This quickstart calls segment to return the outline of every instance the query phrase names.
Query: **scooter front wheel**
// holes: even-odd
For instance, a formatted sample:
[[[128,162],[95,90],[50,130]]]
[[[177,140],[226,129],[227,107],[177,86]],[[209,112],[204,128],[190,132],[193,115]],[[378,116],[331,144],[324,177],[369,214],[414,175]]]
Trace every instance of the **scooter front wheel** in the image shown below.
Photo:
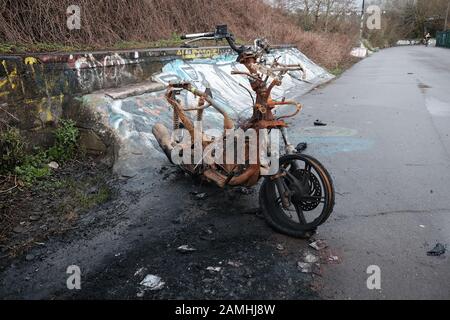
[[[292,154],[281,157],[279,161],[279,171],[277,175],[266,177],[262,184],[260,191],[259,198],[261,209],[268,224],[277,231],[284,234],[295,237],[306,237],[307,233],[315,230],[328,219],[333,210],[335,197],[333,183],[330,175],[324,166],[317,160],[312,157],[302,154]]]

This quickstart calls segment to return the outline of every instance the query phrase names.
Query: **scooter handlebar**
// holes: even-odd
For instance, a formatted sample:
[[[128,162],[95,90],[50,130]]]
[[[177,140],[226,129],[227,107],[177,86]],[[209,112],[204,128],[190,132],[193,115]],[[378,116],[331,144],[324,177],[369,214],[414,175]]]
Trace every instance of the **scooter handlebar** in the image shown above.
[[[215,37],[215,32],[209,32],[205,33],[198,33],[182,35],[181,38],[183,40],[191,39],[202,38],[209,37],[207,38],[214,37]]]

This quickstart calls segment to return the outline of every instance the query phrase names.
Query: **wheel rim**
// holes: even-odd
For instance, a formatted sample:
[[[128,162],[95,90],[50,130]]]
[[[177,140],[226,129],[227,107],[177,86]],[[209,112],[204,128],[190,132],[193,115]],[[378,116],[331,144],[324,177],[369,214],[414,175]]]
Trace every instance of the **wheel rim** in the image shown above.
[[[308,227],[316,227],[321,224],[327,214],[330,198],[324,175],[319,172],[315,164],[305,158],[303,159],[292,159],[280,164],[280,168],[284,175],[281,179],[291,195],[290,198],[290,206],[286,209],[282,204],[281,197],[277,188],[272,182],[272,187],[274,192],[275,204],[278,208],[291,223]]]

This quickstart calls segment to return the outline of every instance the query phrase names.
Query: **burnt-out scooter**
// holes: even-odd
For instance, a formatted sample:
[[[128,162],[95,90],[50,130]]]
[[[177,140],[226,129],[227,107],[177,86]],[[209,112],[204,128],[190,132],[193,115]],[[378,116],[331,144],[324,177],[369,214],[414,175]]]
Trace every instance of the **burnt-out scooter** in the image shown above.
[[[153,127],[153,133],[160,146],[171,162],[176,164],[185,171],[215,184],[221,188],[241,186],[251,187],[256,185],[263,178],[259,193],[259,201],[262,213],[269,225],[279,232],[294,237],[303,237],[325,222],[333,211],[335,196],[332,179],[326,169],[318,160],[302,153],[303,145],[295,147],[288,141],[286,130],[288,126],[284,120],[298,114],[302,107],[298,102],[284,99],[277,101],[271,98],[271,91],[276,86],[280,86],[285,75],[294,72],[306,73],[301,65],[287,65],[280,63],[275,59],[270,63],[264,58],[270,49],[266,39],[256,39],[253,46],[238,46],[225,25],[217,26],[215,32],[190,34],[182,37],[190,42],[201,40],[226,40],[232,50],[238,54],[237,61],[245,67],[245,71],[235,69],[232,74],[246,76],[256,96],[253,100],[253,113],[249,118],[236,125],[220,103],[213,98],[208,90],[202,92],[189,82],[169,83],[165,96],[173,111],[173,127],[171,132],[160,122]],[[223,133],[218,136],[208,135],[201,127],[207,108],[223,116]],[[196,106],[185,106],[177,96],[182,92],[186,92],[196,100]],[[273,110],[287,105],[295,110],[290,114],[276,117]],[[278,132],[284,147],[282,152],[273,149],[274,136],[273,132]],[[195,149],[208,151],[195,156]],[[240,150],[241,160],[236,161]]]

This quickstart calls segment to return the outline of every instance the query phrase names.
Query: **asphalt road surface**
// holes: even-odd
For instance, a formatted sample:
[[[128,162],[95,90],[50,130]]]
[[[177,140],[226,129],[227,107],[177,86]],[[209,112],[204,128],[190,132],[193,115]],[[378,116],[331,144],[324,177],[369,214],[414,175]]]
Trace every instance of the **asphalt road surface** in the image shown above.
[[[450,244],[450,50],[420,47],[399,47],[382,51],[362,61],[331,83],[300,98],[305,106],[303,113],[292,124],[290,131],[293,142],[308,141],[309,147],[305,153],[315,156],[328,168],[333,177],[337,193],[335,210],[327,223],[319,228],[316,239],[324,239],[328,244],[324,260],[331,254],[339,257],[338,263],[323,263],[320,270],[311,275],[299,272],[297,264],[308,252],[318,254],[308,247],[308,241],[281,236],[268,228],[257,212],[257,192],[232,191],[225,193],[213,187],[200,184],[178,173],[161,155],[158,161],[149,163],[151,169],[123,181],[117,199],[82,218],[77,228],[60,237],[53,238],[31,250],[33,258],[19,257],[0,270],[0,298],[109,298],[150,299],[207,298],[374,299],[450,298],[450,266],[448,254],[432,258],[425,253],[437,243]],[[157,274],[165,283],[162,290],[145,292],[139,284],[146,274]],[[67,290],[67,268],[72,264],[81,268],[81,290]],[[381,272],[381,290],[368,290],[368,266],[378,266]],[[196,251],[183,254],[176,250],[179,245],[191,245]],[[328,123],[326,127],[313,127],[316,118]]]
[[[448,256],[430,257],[426,254],[437,242],[450,245],[450,50],[419,46],[414,47],[400,47],[384,50],[359,63],[335,81],[322,90],[318,90],[304,98],[305,112],[337,128],[331,135],[341,135],[342,138],[310,139],[323,144],[311,145],[310,153],[319,157],[332,172],[338,194],[334,217],[318,231],[342,257],[342,263],[326,270],[322,297],[350,299],[450,299],[450,263]],[[368,290],[366,283],[368,277],[367,268],[372,265],[380,266],[381,274],[381,290]],[[331,146],[336,141],[341,147],[339,151],[334,150]]]

